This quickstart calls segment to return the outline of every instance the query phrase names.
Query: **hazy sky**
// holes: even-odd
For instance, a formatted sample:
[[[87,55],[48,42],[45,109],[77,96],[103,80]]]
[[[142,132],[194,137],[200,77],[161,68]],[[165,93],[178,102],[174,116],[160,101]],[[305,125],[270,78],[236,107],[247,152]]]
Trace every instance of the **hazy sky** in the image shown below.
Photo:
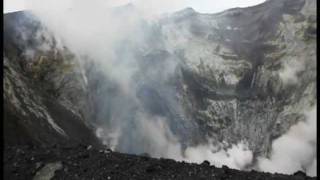
[[[222,11],[230,8],[239,7],[245,7],[255,5],[263,2],[266,0],[173,0],[169,3],[173,2],[174,4],[178,4],[178,8],[176,9],[182,9],[186,7],[191,7],[195,9],[196,11],[204,13],[213,13]],[[4,0],[4,13],[9,12],[21,10],[25,9],[27,0]],[[137,0],[105,0],[117,5],[123,4],[136,1]],[[161,0],[148,0],[151,1],[163,1]]]
[[[5,0],[3,1],[4,9],[4,13],[9,12],[25,9],[25,1],[23,0]]]

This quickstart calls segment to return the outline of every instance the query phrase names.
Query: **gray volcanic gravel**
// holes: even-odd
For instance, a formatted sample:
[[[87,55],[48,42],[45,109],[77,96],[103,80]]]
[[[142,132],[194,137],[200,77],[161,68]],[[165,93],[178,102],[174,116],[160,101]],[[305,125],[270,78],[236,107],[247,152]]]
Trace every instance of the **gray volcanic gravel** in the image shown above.
[[[246,179],[257,180],[271,179],[280,180],[290,180],[317,179],[308,177],[302,172],[298,172],[293,175],[289,175],[265,173],[253,171],[242,171],[231,169],[225,166],[218,168],[211,165],[206,161],[201,164],[197,164],[182,162],[178,162],[168,159],[158,159],[145,156],[130,155],[119,153],[106,149],[99,149],[95,148],[90,145],[71,145],[67,146],[37,147],[30,145],[9,146],[4,148],[4,179],[8,179],[12,180],[17,179],[69,179],[67,180],[76,179],[131,179],[207,179],[218,180],[227,179],[242,180]]]

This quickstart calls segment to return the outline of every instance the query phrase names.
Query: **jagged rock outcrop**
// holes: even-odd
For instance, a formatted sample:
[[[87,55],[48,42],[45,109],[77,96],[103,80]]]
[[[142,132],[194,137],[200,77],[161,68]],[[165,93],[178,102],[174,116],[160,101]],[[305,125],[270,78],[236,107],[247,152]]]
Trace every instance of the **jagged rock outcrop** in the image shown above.
[[[31,15],[27,12],[7,13],[4,19],[4,56],[3,60],[4,68],[4,89],[3,93],[4,103],[4,134],[5,144],[24,144],[29,143],[46,145],[72,143],[82,143],[100,145],[100,142],[94,134],[92,128],[88,125],[76,107],[81,107],[81,102],[77,101],[86,93],[79,84],[81,78],[76,67],[75,62],[71,59],[72,55],[65,50],[59,48],[53,37],[41,33],[49,33],[49,31],[45,31],[39,22],[35,21]]]

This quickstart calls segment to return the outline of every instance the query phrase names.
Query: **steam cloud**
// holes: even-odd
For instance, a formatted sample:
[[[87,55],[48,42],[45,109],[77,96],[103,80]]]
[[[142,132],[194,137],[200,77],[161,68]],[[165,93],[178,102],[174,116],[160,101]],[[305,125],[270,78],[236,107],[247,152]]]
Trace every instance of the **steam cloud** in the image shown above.
[[[272,145],[272,152],[270,158],[259,158],[259,169],[270,172],[280,172],[284,173],[291,174],[299,170],[304,170],[308,175],[312,176],[316,176],[316,170],[317,156],[316,149],[317,131],[316,127],[317,122],[316,113],[316,107],[313,107],[312,111],[306,112],[306,121],[299,122],[299,123],[291,127],[288,132],[279,138],[274,141]]]
[[[280,70],[279,75],[281,79],[284,83],[286,85],[295,84],[298,82],[298,78],[297,73],[298,73],[305,69],[305,63],[304,65],[303,61],[299,61],[296,59],[292,58],[289,62],[289,60],[285,61],[285,62],[282,69]]]
[[[164,57],[162,62],[152,62],[161,66],[147,65],[151,60],[142,61],[136,56],[137,52],[149,52],[162,46],[162,42],[158,41],[152,48],[146,42],[153,38],[147,28],[155,24],[154,20],[160,13],[167,12],[169,7],[174,7],[168,11],[177,10],[181,1],[153,1],[139,0],[134,5],[138,8],[133,8],[129,5],[121,8],[128,8],[131,10],[124,12],[114,7],[126,2],[94,0],[90,1],[82,0],[66,0],[62,1],[50,0],[30,0],[28,7],[54,34],[59,39],[73,52],[84,66],[89,63],[95,64],[94,69],[102,78],[104,89],[116,88],[117,94],[110,95],[103,93],[95,103],[101,108],[97,113],[97,117],[100,121],[96,133],[104,143],[117,150],[130,153],[148,153],[152,156],[172,158],[180,161],[199,162],[206,160],[217,166],[225,165],[238,169],[244,169],[253,163],[253,155],[246,142],[242,141],[225,150],[223,143],[215,146],[211,143],[194,146],[181,143],[182,139],[188,139],[178,127],[176,132],[171,123],[180,124],[186,123],[181,118],[173,117],[164,113],[165,110],[155,113],[145,96],[155,98],[153,102],[155,109],[161,109],[161,99],[168,103],[176,114],[185,114],[178,102],[174,100],[174,89],[168,85],[168,81],[176,71],[177,63],[172,59]],[[316,175],[316,153],[315,149],[316,139],[316,113],[314,109],[307,117],[306,122],[301,122],[294,126],[283,136],[273,142],[271,155],[269,159],[262,157],[258,158],[258,169],[273,172],[293,173],[298,170],[304,170],[310,175]],[[283,79],[293,76],[289,66],[282,75]],[[84,74],[88,87],[90,83],[86,74]],[[107,105],[111,113],[105,113]],[[146,110],[149,105],[151,109]],[[29,55],[33,54],[30,50]]]

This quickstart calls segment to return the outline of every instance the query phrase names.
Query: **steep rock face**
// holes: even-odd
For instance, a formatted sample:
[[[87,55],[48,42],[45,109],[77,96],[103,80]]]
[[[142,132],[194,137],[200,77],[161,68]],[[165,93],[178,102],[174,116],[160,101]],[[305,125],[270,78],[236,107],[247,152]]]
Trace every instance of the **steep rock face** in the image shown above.
[[[246,8],[237,8],[216,14],[200,14],[190,9],[179,12],[169,18],[162,20],[161,25],[162,32],[165,39],[165,46],[168,51],[179,56],[183,65],[181,80],[181,100],[187,110],[206,132],[208,136],[218,141],[224,140],[230,143],[235,143],[241,140],[249,141],[250,148],[256,153],[267,155],[271,141],[285,132],[293,124],[303,119],[302,110],[315,104],[316,100],[316,20],[315,12],[316,8],[316,1],[310,0],[303,1],[298,0],[290,1],[280,0],[282,1],[269,1],[257,6]]]
[[[53,37],[41,26],[39,22],[33,20],[33,18],[28,12],[18,12],[14,13],[6,14],[4,20],[4,56],[3,60],[4,66],[4,90],[3,94],[4,100],[4,132],[6,144],[19,144],[32,143],[44,145],[71,143],[82,143],[99,145],[100,143],[93,133],[91,128],[85,122],[83,116],[73,107],[82,107],[78,100],[82,97],[80,93],[85,93],[79,85],[79,74],[77,70],[73,70],[74,62],[66,50],[61,49]],[[77,104],[72,104],[77,101]]]

